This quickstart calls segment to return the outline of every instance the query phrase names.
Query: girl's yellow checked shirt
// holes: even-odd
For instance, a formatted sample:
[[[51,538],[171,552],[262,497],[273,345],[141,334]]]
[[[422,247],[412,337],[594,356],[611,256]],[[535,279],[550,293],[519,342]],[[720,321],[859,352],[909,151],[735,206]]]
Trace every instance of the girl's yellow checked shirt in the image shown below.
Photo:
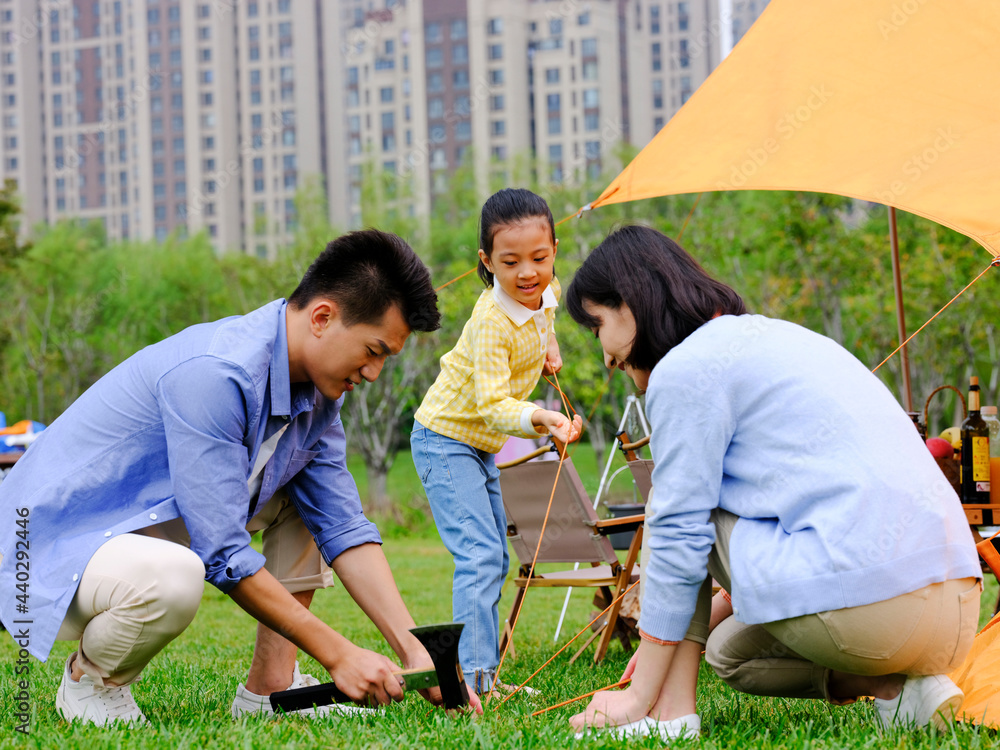
[[[540,435],[531,424],[531,414],[540,407],[526,400],[539,380],[561,290],[554,277],[549,287],[543,292],[541,310],[532,311],[517,302],[495,285],[482,293],[455,347],[440,359],[441,371],[415,415],[416,420],[424,427],[490,453],[499,452],[509,435],[533,438]]]

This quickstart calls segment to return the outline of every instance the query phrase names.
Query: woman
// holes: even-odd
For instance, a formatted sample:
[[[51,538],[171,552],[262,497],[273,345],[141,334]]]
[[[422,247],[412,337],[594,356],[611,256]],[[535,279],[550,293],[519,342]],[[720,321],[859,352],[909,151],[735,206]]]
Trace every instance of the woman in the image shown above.
[[[695,690],[701,649],[722,680],[739,691],[760,695],[823,699],[838,705],[874,695],[882,724],[944,725],[961,703],[962,693],[945,675],[960,664],[975,637],[982,572],[961,506],[894,396],[857,359],[831,340],[791,323],[748,314],[737,292],[710,277],[681,247],[654,229],[632,226],[614,232],[585,260],[566,294],[569,314],[599,337],[608,367],[623,369],[647,395],[646,411],[652,430],[653,492],[647,512],[648,558],[643,560],[642,642],[624,673],[633,680],[625,691],[601,693],[572,722],[576,729],[604,727],[621,734],[659,734],[664,738],[699,735]],[[732,613],[709,633],[710,586],[713,576],[732,597]]]

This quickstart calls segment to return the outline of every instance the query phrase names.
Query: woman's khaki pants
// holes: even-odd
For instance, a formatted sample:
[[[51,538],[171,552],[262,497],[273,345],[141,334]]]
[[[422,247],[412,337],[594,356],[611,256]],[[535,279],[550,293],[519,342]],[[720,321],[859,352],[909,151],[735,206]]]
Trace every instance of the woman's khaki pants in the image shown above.
[[[709,633],[708,626],[711,607],[711,577],[726,590],[731,591],[730,536],[739,517],[718,508],[711,516],[716,528],[716,543],[709,558],[709,575],[699,595],[698,605],[686,638],[706,645],[706,659],[723,681],[740,692],[765,696],[830,699],[828,685],[831,670],[867,676],[893,674],[918,675],[946,674],[959,666],[970,649],[978,624],[981,583],[973,577],[932,584],[913,592],[874,604],[817,613],[759,625],[747,625],[730,616]]]

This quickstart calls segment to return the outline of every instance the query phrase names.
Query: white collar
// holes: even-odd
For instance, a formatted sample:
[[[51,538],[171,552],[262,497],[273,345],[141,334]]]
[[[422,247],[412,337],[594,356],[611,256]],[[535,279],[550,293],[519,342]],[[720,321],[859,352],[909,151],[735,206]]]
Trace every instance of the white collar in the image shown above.
[[[531,310],[521,303],[515,300],[501,288],[498,284],[494,283],[493,288],[493,298],[496,305],[519,327],[532,319],[535,314],[542,313],[547,309],[558,307],[558,303],[550,285],[544,290],[541,299],[542,304],[539,310],[535,311]]]

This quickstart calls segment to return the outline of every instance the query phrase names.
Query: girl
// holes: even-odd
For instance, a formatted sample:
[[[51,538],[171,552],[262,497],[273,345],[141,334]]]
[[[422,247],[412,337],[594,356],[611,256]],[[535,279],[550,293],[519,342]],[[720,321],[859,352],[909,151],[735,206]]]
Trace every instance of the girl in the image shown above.
[[[650,555],[642,560],[646,587],[639,626],[642,641],[624,674],[633,678],[626,691],[599,694],[571,721],[576,728],[607,727],[619,734],[657,734],[663,738],[699,736],[694,693],[703,643],[708,662],[730,687],[751,694],[820,699],[843,705],[873,695],[881,724],[945,724],[962,701],[962,693],[945,675],[960,664],[972,643],[978,620],[981,570],[961,506],[906,416],[884,385],[850,354],[829,339],[789,323],[748,314],[737,292],[713,279],[671,239],[647,227],[626,227],[611,234],[588,258],[574,278],[566,300],[571,316],[599,337],[608,367],[623,369],[645,393],[655,466],[647,519]],[[732,611],[709,633],[709,588],[712,576],[732,595]]]
[[[456,346],[441,358],[441,371],[416,413],[411,442],[413,460],[424,487],[442,540],[454,557],[453,612],[455,621],[466,623],[459,645],[460,664],[467,681],[478,694],[492,690],[499,659],[499,603],[501,587],[508,570],[506,519],[494,457],[509,435],[532,437],[547,433],[566,443],[578,439],[582,425],[579,415],[571,422],[566,416],[526,401],[542,373],[558,372],[562,363],[552,326],[559,287],[552,274],[557,245],[552,215],[544,199],[524,189],[503,189],[488,199],[481,212],[478,274],[486,285]]]

